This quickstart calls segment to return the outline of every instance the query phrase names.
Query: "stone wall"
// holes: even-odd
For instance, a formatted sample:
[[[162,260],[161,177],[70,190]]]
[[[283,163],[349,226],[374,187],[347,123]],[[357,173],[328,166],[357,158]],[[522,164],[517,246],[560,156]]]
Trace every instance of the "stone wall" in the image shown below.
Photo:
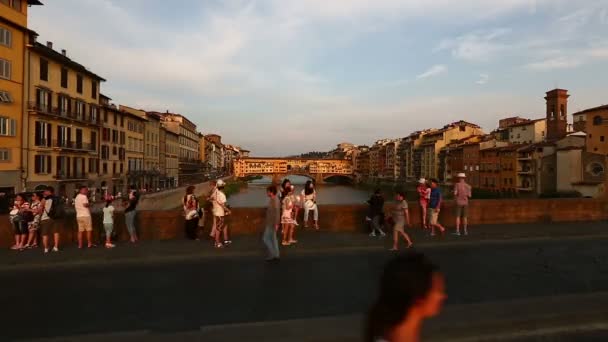
[[[559,222],[580,221],[594,221],[608,219],[608,201],[596,199],[548,199],[514,200],[484,200],[472,201],[469,212],[470,225],[509,223]],[[181,210],[142,210],[137,213],[138,230],[142,240],[155,240],[180,239],[184,238],[184,222]],[[320,207],[320,229],[337,232],[349,232],[366,231],[365,219],[367,205],[326,205]],[[260,234],[263,228],[265,208],[233,208],[233,214],[227,220],[230,230],[234,235],[251,234]],[[0,216],[0,247],[9,247],[13,240],[13,232],[10,226],[8,216]],[[76,226],[74,217],[67,217],[61,231],[63,241],[69,245],[76,242]],[[448,227],[454,227],[454,211],[452,202],[446,202],[440,216],[441,223]],[[121,240],[128,240],[123,213],[117,213],[115,228]],[[412,201],[410,212],[414,227],[420,227],[420,210]],[[101,238],[102,229],[100,213],[94,213],[94,237]],[[210,227],[209,217],[202,234],[208,234]],[[387,213],[390,212],[390,205],[386,205]]]

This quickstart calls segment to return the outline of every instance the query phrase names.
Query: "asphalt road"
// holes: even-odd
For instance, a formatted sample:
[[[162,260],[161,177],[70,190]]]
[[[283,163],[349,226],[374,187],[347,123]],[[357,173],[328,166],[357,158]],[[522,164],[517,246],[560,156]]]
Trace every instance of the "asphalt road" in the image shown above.
[[[0,273],[1,334],[5,340],[142,330],[160,332],[173,332],[197,330],[206,325],[282,320],[359,313],[364,312],[373,297],[375,284],[384,261],[391,255],[387,252],[366,250],[326,254],[295,256],[283,260],[278,264],[266,264],[257,258],[241,257],[144,264],[134,266],[102,265],[67,268],[26,269]],[[448,280],[448,305],[600,291],[608,291],[608,238],[535,241],[499,245],[488,244],[426,248],[425,252],[440,265]]]

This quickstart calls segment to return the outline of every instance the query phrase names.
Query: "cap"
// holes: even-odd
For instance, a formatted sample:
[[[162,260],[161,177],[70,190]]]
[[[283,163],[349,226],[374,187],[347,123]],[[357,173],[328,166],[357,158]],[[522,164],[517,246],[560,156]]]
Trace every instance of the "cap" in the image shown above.
[[[465,173],[458,173],[457,178],[466,178],[466,177]]]
[[[426,183],[426,179],[422,178],[420,178],[418,182],[419,184],[423,184]]]
[[[217,184],[218,188],[219,187],[225,186],[225,182],[221,179],[219,179],[216,184]]]

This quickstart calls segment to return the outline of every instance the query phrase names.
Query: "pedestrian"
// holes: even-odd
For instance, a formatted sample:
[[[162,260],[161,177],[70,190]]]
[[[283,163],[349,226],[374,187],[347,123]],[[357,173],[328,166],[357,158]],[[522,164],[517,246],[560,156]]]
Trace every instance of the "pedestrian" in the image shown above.
[[[188,239],[194,240],[198,240],[198,236],[197,232],[199,217],[199,210],[198,200],[194,194],[195,186],[188,186],[186,189],[186,193],[182,200],[182,205],[184,210],[185,222],[185,232]]]
[[[115,209],[113,203],[114,198],[111,196],[107,196],[105,206],[102,211],[103,211],[103,224],[105,232],[105,237],[106,239],[105,244],[105,248],[110,249],[116,247],[112,242],[112,236],[114,225],[114,217]]]
[[[54,188],[50,186],[43,191],[44,198],[41,205],[44,209],[40,221],[40,229],[43,241],[44,253],[48,253],[50,247],[48,239],[51,234],[53,235],[54,243],[52,250],[54,252],[59,252],[59,246],[60,240],[59,227],[64,218],[64,202],[62,199],[55,195]]]
[[[26,243],[28,232],[28,223],[32,221],[27,218],[31,218],[31,212],[29,212],[29,203],[25,200],[25,196],[21,194],[17,194],[14,200],[13,205],[9,218],[12,225],[14,229],[14,234],[15,244],[10,248],[13,250],[23,250]]]
[[[229,215],[230,211],[227,205],[227,200],[226,196],[223,191],[225,187],[225,182],[221,179],[217,181],[217,190],[212,197],[213,209],[212,209],[214,218],[216,223],[216,228],[214,236],[215,240],[215,248],[221,248],[232,243],[228,236],[228,228],[225,222],[225,216]],[[224,244],[221,243],[222,232],[224,237]]]
[[[313,221],[314,223],[314,228],[319,231],[318,218],[319,214],[318,213],[318,206],[316,202],[316,193],[313,182],[309,180],[306,182],[304,190],[301,192],[304,197],[304,224],[305,228],[308,228],[308,220],[310,211],[314,211]]]
[[[421,220],[423,229],[428,229],[427,214],[428,203],[430,198],[430,193],[431,189],[427,186],[427,182],[425,178],[420,178],[416,190],[418,194],[419,198],[419,204],[421,211]]]
[[[297,243],[297,241],[293,239],[293,231],[294,227],[292,213],[294,206],[292,198],[290,195],[292,190],[292,186],[288,186],[283,189],[282,212],[281,218],[282,230],[282,245],[287,246],[294,243]]]
[[[463,233],[465,236],[468,235],[468,215],[469,199],[471,198],[472,194],[471,186],[466,183],[466,173],[460,173],[457,175],[458,181],[455,185],[454,190],[454,194],[456,201],[456,230],[454,234],[458,236],[462,235],[460,232],[461,222],[463,226]]]
[[[404,191],[398,191],[395,198],[397,202],[393,209],[392,213],[393,225],[393,247],[390,249],[393,251],[398,251],[399,234],[403,237],[407,243],[407,248],[411,248],[413,244],[409,236],[405,231],[405,226],[411,227],[408,205]]]
[[[445,234],[445,228],[440,224],[438,219],[441,208],[441,205],[443,200],[441,190],[436,179],[431,179],[431,190],[428,208],[428,221],[431,228],[431,236],[436,236],[436,229],[440,230],[441,234]]]
[[[78,229],[78,247],[79,249],[83,248],[83,234],[86,233],[87,245],[88,248],[96,247],[95,246],[92,241],[92,219],[90,210],[90,206],[88,196],[88,187],[84,186],[80,186],[78,195],[75,197],[74,202],[75,209]]]
[[[445,291],[445,279],[439,268],[426,258],[422,253],[408,253],[399,255],[390,260],[385,266],[380,280],[378,297],[367,314],[366,327],[363,341],[370,342],[384,341],[389,342],[415,342],[420,341],[423,320],[436,316],[441,310],[442,304],[447,297]]]
[[[268,254],[267,261],[278,261],[280,257],[279,247],[276,234],[277,234],[281,220],[280,210],[281,206],[277,194],[277,186],[272,185],[267,188],[266,194],[269,199],[266,214],[266,222],[263,237],[263,241],[268,250]]]
[[[376,231],[382,237],[386,236],[385,232],[381,228],[383,223],[384,203],[384,198],[382,194],[380,189],[376,189],[374,193],[367,202],[369,205],[369,211],[368,215],[371,228],[371,233],[368,235],[371,237],[377,237]]]
[[[124,212],[125,214],[125,221],[130,238],[130,243],[136,243],[138,240],[135,221],[136,217],[136,210],[140,196],[135,185],[131,185],[130,190],[128,196],[128,203],[126,208]]]
[[[209,183],[210,189],[209,194],[206,199],[208,204],[208,207],[206,207],[206,210],[211,212],[212,220],[212,226],[210,232],[210,237],[215,237],[216,231],[216,221],[215,217],[212,213],[213,205],[213,199],[216,195],[215,193],[217,190],[217,181],[212,179]]]
[[[30,206],[31,211],[34,219],[30,223],[28,229],[29,234],[27,242],[24,247],[28,249],[31,248],[38,248],[38,232],[40,224],[40,220],[44,209],[42,203],[43,195],[39,192],[35,192],[32,196],[32,202]]]
[[[279,198],[282,203],[283,200],[286,192],[286,188],[291,187],[291,181],[287,178],[285,178],[282,182],[280,189],[280,191]]]

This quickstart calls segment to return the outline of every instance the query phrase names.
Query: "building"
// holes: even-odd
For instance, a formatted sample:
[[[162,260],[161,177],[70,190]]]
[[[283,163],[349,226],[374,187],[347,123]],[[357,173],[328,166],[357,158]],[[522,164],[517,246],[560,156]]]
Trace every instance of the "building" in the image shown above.
[[[221,141],[221,136],[214,134],[209,134],[205,136],[205,149],[206,147],[205,155],[210,166],[212,170],[217,171],[223,171],[225,155],[224,157],[224,147]]]
[[[464,167],[464,155],[463,146],[467,143],[479,142],[481,140],[481,136],[474,135],[453,141],[450,143],[439,152],[439,180],[448,183],[455,181],[455,176],[459,173],[465,172]]]
[[[502,119],[499,120],[499,130],[503,130],[508,128],[513,125],[523,123],[530,121],[529,119],[522,118],[518,116],[514,117],[510,117]]]
[[[180,148],[179,139],[179,134],[165,129],[164,126],[161,130],[161,134],[165,134],[164,144],[161,144],[161,148],[165,150],[164,157],[164,173],[164,182],[161,183],[166,187],[176,187],[179,183],[179,152]],[[162,177],[160,181],[163,181]]]
[[[367,180],[370,175],[370,154],[369,147],[365,149],[361,150],[357,157],[356,165],[357,165],[354,171],[356,176],[359,181]]]
[[[498,191],[500,186],[500,161],[498,151],[501,148],[492,147],[494,148],[489,148],[480,150],[479,155],[480,170],[479,173],[480,180],[479,181],[479,187],[487,190]]]
[[[480,142],[469,142],[461,146],[462,150],[463,160],[463,168],[462,172],[466,173],[467,178],[467,182],[474,188],[478,188],[480,185]],[[458,170],[452,169],[452,175]]]
[[[500,170],[498,189],[503,192],[508,193],[517,193],[518,175],[517,171],[518,155],[518,145],[511,145],[509,146],[501,147],[497,149],[498,155],[498,159]]]
[[[522,147],[518,149],[518,164],[517,168],[518,178],[518,192],[538,195],[545,193],[555,192],[556,174],[555,146],[553,143],[543,142]]]
[[[608,155],[608,104],[596,107],[587,109],[573,114],[574,122],[574,130],[587,133],[586,136],[586,152],[595,153],[604,155]]]
[[[178,139],[179,143],[179,185],[194,184],[202,181],[203,177],[203,165],[200,160],[200,143],[196,125],[181,114],[171,113],[167,111],[163,116],[163,125],[169,130],[179,135]]]
[[[545,99],[546,101],[546,120],[547,140],[551,141],[560,139],[566,136],[568,133],[567,108],[569,95],[567,90],[563,89],[555,89],[546,93]]]
[[[604,192],[604,185],[606,174],[606,160],[605,155],[588,152],[585,147],[586,134],[582,132],[570,134],[565,138],[556,142],[556,161],[557,165],[556,188],[557,192],[570,192],[575,191],[586,197],[600,197]]]
[[[102,178],[101,185],[102,191],[106,194],[116,195],[118,192],[125,193],[128,187],[127,180],[127,161],[126,156],[127,140],[125,116],[115,105],[110,103],[110,98],[100,93],[100,114],[101,118],[100,147],[100,164],[101,162],[100,175]]]
[[[101,182],[112,177],[99,168],[100,149],[99,145],[100,123],[99,93],[100,83],[105,80],[68,57],[65,49],[60,52],[55,51],[51,42],[44,45],[33,41],[28,47],[27,60],[29,74],[26,95],[29,116],[26,129],[28,136],[24,147],[28,153],[25,165],[27,188],[32,190],[51,185],[57,189],[59,194],[72,197],[79,185],[86,185],[95,192],[100,192]]]
[[[129,186],[133,185],[138,189],[143,189],[145,185],[145,179],[146,171],[144,167],[144,156],[146,116],[144,111],[131,108],[126,106],[120,105],[119,108],[125,119],[127,127],[126,133],[127,143],[126,151],[127,169],[127,177]]]
[[[146,112],[145,115],[146,119],[144,129],[144,142],[145,146],[144,151],[144,168],[146,172],[144,179],[144,188],[151,190],[160,189],[160,183],[161,172],[160,167],[160,146],[159,146],[161,122],[161,114],[154,112]]]
[[[26,189],[27,171],[27,160],[28,156],[26,146],[29,138],[25,129],[27,122],[24,99],[27,88],[26,62],[27,51],[26,44],[35,37],[36,33],[28,29],[28,6],[33,5],[43,5],[38,1],[17,1],[5,0],[0,2],[0,194],[12,194]]]
[[[536,120],[530,120],[514,124],[508,127],[509,135],[508,141],[512,144],[531,144],[541,142],[545,140],[547,127],[546,124],[546,119],[538,119]]]

